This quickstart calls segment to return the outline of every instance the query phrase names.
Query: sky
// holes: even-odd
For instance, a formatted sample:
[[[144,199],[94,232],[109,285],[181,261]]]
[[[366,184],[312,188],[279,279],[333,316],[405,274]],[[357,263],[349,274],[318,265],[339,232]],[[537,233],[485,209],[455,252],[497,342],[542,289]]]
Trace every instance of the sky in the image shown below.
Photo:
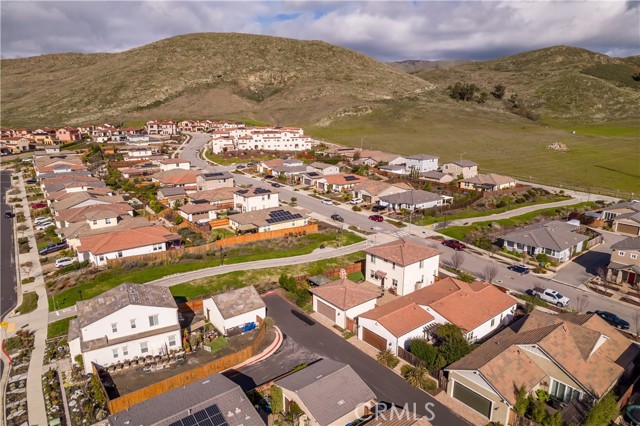
[[[383,61],[414,59],[431,60],[462,59],[483,60],[555,45],[568,45],[585,48],[612,56],[640,55],[640,1],[378,1],[362,2],[340,1],[148,1],[144,2],[112,1],[2,1],[0,5],[1,21],[0,54],[2,58],[16,58],[52,53],[74,52],[85,53],[123,51],[171,36],[199,32],[235,32],[278,36],[309,40],[321,40],[356,50]]]

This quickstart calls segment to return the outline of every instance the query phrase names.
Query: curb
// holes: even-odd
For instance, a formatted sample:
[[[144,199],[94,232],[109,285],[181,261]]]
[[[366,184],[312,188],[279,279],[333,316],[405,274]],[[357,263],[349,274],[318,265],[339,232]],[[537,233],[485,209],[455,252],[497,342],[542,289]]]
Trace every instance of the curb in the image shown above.
[[[276,338],[275,343],[266,348],[263,352],[248,360],[243,363],[234,366],[224,371],[235,370],[249,366],[259,362],[267,358],[276,352],[280,347],[283,341],[283,334],[277,326],[274,326],[274,330],[276,330]]]

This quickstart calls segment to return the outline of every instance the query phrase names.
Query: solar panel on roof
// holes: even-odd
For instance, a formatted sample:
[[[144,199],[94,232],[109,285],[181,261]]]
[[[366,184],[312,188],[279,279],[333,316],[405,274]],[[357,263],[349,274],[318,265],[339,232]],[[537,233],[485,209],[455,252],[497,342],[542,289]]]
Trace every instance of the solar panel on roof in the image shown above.
[[[358,180],[358,177],[349,175],[344,177],[345,181],[351,181]]]
[[[171,424],[170,426],[229,426],[226,420],[216,404],[215,404],[183,418]]]

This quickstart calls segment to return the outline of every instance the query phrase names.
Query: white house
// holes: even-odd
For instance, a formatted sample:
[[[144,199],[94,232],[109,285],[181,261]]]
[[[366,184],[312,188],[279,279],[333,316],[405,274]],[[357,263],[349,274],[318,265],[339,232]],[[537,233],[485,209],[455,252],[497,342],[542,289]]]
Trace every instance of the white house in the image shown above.
[[[176,135],[178,132],[178,128],[176,123],[172,121],[157,121],[153,120],[147,122],[145,127],[146,131],[149,135]]]
[[[166,171],[174,169],[178,169],[190,170],[191,165],[189,161],[177,158],[173,158],[171,159],[159,160],[160,170],[162,171]]]
[[[78,355],[82,356],[85,373],[92,372],[92,362],[102,367],[134,358],[167,354],[171,350],[181,350],[180,327],[176,302],[168,288],[146,284],[124,283],[94,298],[76,303],[77,318],[70,321],[68,339],[72,363]]]
[[[470,178],[466,178],[459,182],[459,188],[481,191],[494,191],[512,188],[516,186],[517,182],[515,179],[507,176],[499,175],[492,173],[487,174],[479,174]]]
[[[315,172],[319,173],[323,175],[329,175],[338,174],[340,171],[339,167],[336,165],[319,162],[313,162],[307,166],[307,172]]]
[[[203,308],[205,316],[219,331],[225,335],[241,334],[242,327],[252,324],[257,325],[258,321],[257,318],[264,320],[266,317],[266,306],[254,286],[247,286],[234,290],[216,295],[203,301]]]
[[[383,196],[379,198],[379,204],[394,210],[406,209],[410,210],[425,209],[436,207],[444,205],[447,201],[452,200],[452,197],[437,194],[422,190],[410,190]]]
[[[260,187],[252,187],[248,188],[238,189],[234,194],[234,205],[235,209],[244,212],[248,212],[277,207],[279,206],[279,192],[268,188]]]
[[[404,183],[400,183],[393,185],[383,181],[372,180],[368,180],[354,186],[351,190],[353,197],[362,199],[367,203],[377,203],[381,197],[404,192],[411,188]]]
[[[457,178],[458,176],[462,175],[464,179],[472,178],[478,175],[478,164],[469,160],[460,160],[452,162],[443,164],[442,168],[442,172],[453,176]]]
[[[165,251],[171,248],[180,246],[181,236],[170,231],[162,226],[155,225],[143,228],[120,230],[104,234],[81,237],[76,248],[79,262],[88,260],[97,266],[106,265],[108,259],[122,258]]]
[[[358,316],[363,313],[375,308],[377,298],[381,295],[380,290],[369,287],[369,283],[365,283],[357,284],[344,277],[338,280],[310,289],[313,300],[313,310],[323,315],[342,328],[351,328]],[[347,325],[347,318],[352,321]]]
[[[392,293],[402,296],[434,283],[439,271],[439,256],[442,252],[417,241],[400,239],[389,243],[373,247],[366,250],[366,274],[372,282],[378,284]]]
[[[196,204],[187,204],[179,207],[178,212],[182,217],[190,222],[195,223],[205,223],[214,220],[218,217],[217,214],[217,206],[212,205],[207,203],[200,203]]]
[[[421,173],[437,170],[438,168],[438,157],[426,154],[419,154],[403,157],[399,157],[391,161],[390,164],[394,165],[403,164],[405,165],[406,169],[418,171],[416,172]]]
[[[459,327],[469,341],[474,342],[493,332],[511,321],[517,305],[517,301],[490,284],[483,282],[476,282],[469,284],[453,278],[447,278],[362,314],[358,318],[358,337],[379,350],[388,349],[397,354],[397,347],[408,349],[411,339],[416,338],[430,339],[434,330],[438,325],[451,323]]]

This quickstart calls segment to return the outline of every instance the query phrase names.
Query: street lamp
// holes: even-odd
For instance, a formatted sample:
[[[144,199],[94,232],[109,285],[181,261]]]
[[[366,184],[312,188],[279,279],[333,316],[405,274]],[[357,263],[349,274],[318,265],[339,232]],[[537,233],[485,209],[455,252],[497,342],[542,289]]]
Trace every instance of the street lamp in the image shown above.
[[[220,253],[221,267],[224,263],[224,255],[225,257],[224,251],[222,245],[220,248]]]
[[[83,300],[82,297],[82,292],[81,288],[78,288],[77,290],[79,294],[79,297],[81,301]]]

